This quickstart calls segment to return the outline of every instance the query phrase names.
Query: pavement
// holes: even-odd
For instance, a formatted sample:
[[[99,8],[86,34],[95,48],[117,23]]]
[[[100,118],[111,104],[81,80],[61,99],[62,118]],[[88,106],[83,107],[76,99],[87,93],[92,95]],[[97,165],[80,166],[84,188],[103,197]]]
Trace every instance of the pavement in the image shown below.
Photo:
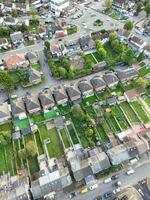
[[[139,182],[144,179],[150,175],[150,162],[146,162],[145,164],[141,164],[141,165],[135,168],[134,167],[135,173],[131,175],[126,175],[125,170],[124,170],[117,174],[119,174],[119,178],[118,180],[122,182],[121,190],[122,188],[122,190],[128,187],[135,186],[135,188],[139,188],[140,187],[139,184],[141,185],[142,182]],[[78,190],[77,193],[78,193],[74,200],[92,200],[96,197],[100,195],[102,195],[106,192],[111,191],[115,188],[112,185],[113,182],[116,182],[114,181],[111,182],[106,184],[103,183],[104,179],[102,179],[98,181],[98,188],[92,191],[90,191],[84,194],[80,194]],[[68,194],[58,193],[56,199],[60,199],[67,200],[68,198]],[[150,191],[147,191],[147,189],[142,189],[143,193],[146,193],[142,197],[146,198],[143,200],[149,200],[150,198]],[[106,176],[105,180],[107,178]]]

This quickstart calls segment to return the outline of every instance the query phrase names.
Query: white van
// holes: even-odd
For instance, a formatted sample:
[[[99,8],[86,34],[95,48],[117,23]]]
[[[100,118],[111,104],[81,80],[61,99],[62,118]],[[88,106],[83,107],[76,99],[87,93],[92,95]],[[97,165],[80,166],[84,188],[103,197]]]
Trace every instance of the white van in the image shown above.
[[[112,181],[111,177],[109,179],[108,177],[105,181],[104,179],[104,183],[108,183]]]
[[[136,172],[132,169],[129,170],[125,173],[128,175],[134,174]]]

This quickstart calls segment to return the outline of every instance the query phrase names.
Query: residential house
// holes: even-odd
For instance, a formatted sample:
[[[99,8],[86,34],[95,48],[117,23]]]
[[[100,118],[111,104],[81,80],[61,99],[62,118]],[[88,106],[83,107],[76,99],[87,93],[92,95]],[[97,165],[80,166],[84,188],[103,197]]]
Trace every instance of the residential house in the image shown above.
[[[140,52],[144,49],[143,48],[146,44],[147,43],[140,38],[136,36],[132,36],[130,39],[129,44],[133,49],[134,50]]]
[[[26,31],[23,33],[24,40],[25,39],[26,40],[30,40],[31,41],[36,40],[36,35],[30,32]]]
[[[62,55],[59,45],[55,43],[50,43],[50,51],[53,57],[56,58],[60,57]]]
[[[7,3],[5,3],[4,1],[3,5],[4,3],[4,9],[6,13],[9,12],[13,11],[11,10],[14,9],[15,9],[15,7],[14,3],[5,2]]]
[[[91,96],[94,94],[93,89],[90,83],[86,80],[82,80],[78,82],[78,87],[82,95],[82,97],[86,97]]]
[[[105,81],[107,86],[110,87],[115,87],[118,83],[119,81],[116,75],[115,74],[110,72],[111,73],[104,74],[103,77],[104,81]]]
[[[138,71],[136,69],[129,67],[131,68],[128,68],[120,70],[117,71],[117,77],[118,77],[120,82],[123,83],[125,83],[135,79],[138,77]]]
[[[6,38],[0,38],[0,49],[5,48],[7,48],[9,46],[8,42]]]
[[[29,178],[25,177],[22,179],[21,179],[17,176],[19,175],[11,176],[9,174],[5,174],[1,177],[0,178],[0,182],[3,183],[3,189],[1,191],[1,199],[14,200],[30,200],[29,189],[29,184],[28,179]],[[10,189],[4,190],[4,188],[10,188],[11,186],[11,191]]]
[[[72,101],[74,103],[79,103],[81,99],[81,93],[76,85],[69,85],[71,86],[67,86],[65,87],[67,95],[68,95],[70,101]]]
[[[127,43],[129,39],[132,35],[132,33],[124,29],[120,29],[118,32],[118,36],[120,41],[122,42],[126,42]]]
[[[62,105],[68,102],[68,98],[65,91],[63,87],[60,87],[55,89],[54,87],[53,94],[53,95],[57,105]]]
[[[30,11],[30,8],[28,3],[16,3],[15,1],[14,6],[15,4],[15,10],[20,11],[18,12],[26,13]]]
[[[14,70],[18,68],[27,68],[29,65],[29,61],[26,59],[24,55],[15,55],[11,56],[6,59],[5,60],[4,62],[7,69],[10,70]]]
[[[95,42],[92,38],[91,36],[87,35],[88,36],[83,36],[83,37],[79,39],[79,42],[82,50],[85,51],[92,50],[96,50],[96,47]]]
[[[54,107],[55,105],[53,97],[51,92],[50,89],[45,89],[39,94],[39,98],[41,105],[41,106],[43,109],[44,110],[48,110]]]
[[[106,88],[106,84],[103,79],[99,76],[94,76],[90,81],[92,85],[95,92],[101,92]]]
[[[26,118],[26,112],[24,102],[21,98],[18,98],[12,101],[11,102],[11,111],[14,118],[20,118],[18,119]]]
[[[38,62],[38,57],[36,53],[31,52],[27,52],[26,57],[29,61],[31,63],[29,64],[34,64]]]
[[[24,100],[27,112],[30,114],[38,113],[41,109],[40,104],[38,98],[38,94],[33,94],[31,95],[26,95],[25,99]]]
[[[77,145],[73,148],[75,149],[69,149],[66,153],[66,157],[69,164],[75,180],[78,182],[83,180],[87,178],[88,176],[97,174],[98,173],[110,167],[110,163],[108,158],[105,152],[101,152],[96,148],[91,150],[87,150],[85,151],[78,145],[77,147]]]
[[[52,11],[60,11],[61,12],[68,7],[69,7],[70,1],[68,0],[63,1],[65,0],[51,0],[50,5]]]
[[[125,92],[124,95],[126,98],[128,102],[130,102],[134,100],[146,92],[145,91],[143,88],[134,88],[132,89],[131,89]]]
[[[148,152],[149,149],[147,148],[148,144],[148,141],[146,145],[145,143],[146,142],[141,140],[143,139],[140,139],[136,133],[131,133],[133,134],[130,134],[123,138],[123,142],[124,144],[127,148],[130,156],[134,158],[134,157],[141,156],[145,153]]]
[[[16,26],[18,22],[18,19],[17,18],[7,17],[5,19],[4,17],[3,25],[6,26]]]
[[[129,160],[130,160],[131,157],[130,156],[126,146],[123,144],[121,144],[116,146],[114,147],[113,147],[107,151],[107,154],[112,164],[113,165],[117,165]]]
[[[129,6],[129,0],[113,0],[112,5],[113,8],[118,11],[123,12],[127,10],[128,10]]]
[[[59,160],[55,158],[52,158],[47,161],[42,155],[41,159],[39,164],[40,166],[39,178],[31,183],[31,190],[33,198],[34,199],[38,199],[42,198],[51,199],[55,196],[56,192],[62,191],[69,187],[72,183],[71,176],[70,176],[68,168],[64,159],[61,159]]]
[[[71,41],[70,43],[70,41],[66,41],[65,44],[65,46],[67,50],[67,54],[71,56],[72,55],[76,54],[81,51],[80,45],[78,41],[76,39],[75,41]]]
[[[39,27],[39,37],[42,39],[47,39],[48,37],[47,31],[45,27]]]
[[[15,32],[11,34],[10,35],[11,40],[13,45],[19,45],[24,43],[24,41],[23,34],[19,31],[20,32]]]
[[[148,45],[144,46],[143,51],[144,49],[144,55],[149,58],[150,58],[150,44],[146,44]]]
[[[66,36],[67,34],[67,30],[63,29],[65,30],[61,29],[57,29],[59,30],[56,30],[55,35],[56,38],[60,38]]]
[[[40,71],[33,69],[35,68],[30,68],[29,71],[29,82],[34,85],[38,84],[42,82],[41,77],[41,72],[38,72]]]
[[[8,122],[11,118],[10,111],[10,107],[8,103],[6,102],[2,103],[0,103],[0,124]]]
[[[42,5],[41,0],[31,0],[31,6],[36,9],[40,9],[38,8],[42,7]]]

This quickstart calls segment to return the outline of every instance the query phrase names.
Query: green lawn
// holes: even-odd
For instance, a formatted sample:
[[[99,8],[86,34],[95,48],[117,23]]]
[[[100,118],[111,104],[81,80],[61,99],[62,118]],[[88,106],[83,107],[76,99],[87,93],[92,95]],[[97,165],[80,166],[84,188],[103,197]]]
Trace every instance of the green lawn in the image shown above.
[[[112,112],[118,123],[123,130],[125,130],[129,128],[129,125],[126,119],[126,118],[118,105],[114,105],[116,106],[111,106],[110,108]]]
[[[59,117],[59,110],[57,109],[55,110],[53,109],[49,111],[44,113],[44,118],[47,119],[53,119],[57,117],[58,115]]]
[[[105,49],[110,60],[114,60],[115,59],[116,61],[118,54],[115,53],[112,47],[111,47],[109,42],[104,45],[104,49]]]
[[[97,63],[95,59],[93,57],[91,53],[89,54],[88,54],[84,56],[85,61],[89,63],[93,63],[96,64]]]
[[[67,134],[65,130],[66,129],[61,129],[60,132],[62,138],[65,146],[65,148],[69,148],[70,147],[70,143],[66,134]]]
[[[139,105],[141,104],[137,101],[133,101],[132,103],[131,101],[131,104],[134,109],[137,113],[142,121],[145,123],[149,122],[150,120],[146,113],[145,112],[142,107],[142,105]]]
[[[83,106],[90,105],[98,101],[98,99],[96,95],[92,95],[94,96],[90,96],[86,98],[82,99],[81,104]]]
[[[59,157],[63,155],[63,150],[61,142],[59,138],[59,136],[56,129],[54,128],[47,131],[48,138],[50,138],[50,143],[48,144],[47,145],[49,156],[50,157]]]
[[[93,55],[96,59],[98,62],[102,62],[103,60],[99,53],[98,52],[94,52]]]
[[[150,96],[146,94],[142,95],[143,100],[146,102],[149,107],[150,107]]]
[[[127,102],[124,102],[120,104],[120,105],[124,112],[127,116],[129,120],[131,123],[135,123],[139,121],[136,115],[130,106]]]
[[[71,108],[69,104],[70,103],[68,103],[64,105],[60,105],[57,107],[59,111],[62,115],[69,113]]]
[[[38,130],[35,134],[35,136],[38,148],[39,155],[45,154],[44,153],[44,151],[42,142],[40,138],[40,137]]]
[[[39,63],[34,63],[36,64],[32,64],[31,67],[36,70],[39,71],[41,71],[41,67]]]
[[[21,130],[22,130],[30,126],[29,123],[29,122],[28,118],[24,118],[26,119],[18,120],[20,119],[15,120],[15,125],[19,127],[20,129]]]
[[[16,168],[14,156],[13,146],[11,142],[10,144],[9,144],[5,146],[2,146],[0,143],[0,175],[4,172],[2,171],[9,172],[10,172],[11,175],[15,175],[16,173]],[[4,131],[12,133],[12,123],[5,123],[7,124],[0,125],[0,135],[1,133],[2,132],[6,132]]]
[[[73,27],[71,27],[67,29],[67,33],[68,35],[73,34],[77,32],[77,27],[75,26]]]
[[[111,88],[110,91],[112,92],[110,93],[115,92],[117,96],[122,96],[124,92],[124,90],[121,84],[118,84],[115,88]]]
[[[35,123],[37,122],[41,122],[44,121],[44,117],[43,113],[38,113],[40,114],[35,114],[30,117],[31,121]]]
[[[101,140],[103,143],[109,140],[108,137],[103,128],[99,123],[96,127],[97,130],[101,139]]]
[[[146,67],[142,67],[139,71],[140,76],[143,77],[148,74],[150,73],[150,66],[144,66]]]

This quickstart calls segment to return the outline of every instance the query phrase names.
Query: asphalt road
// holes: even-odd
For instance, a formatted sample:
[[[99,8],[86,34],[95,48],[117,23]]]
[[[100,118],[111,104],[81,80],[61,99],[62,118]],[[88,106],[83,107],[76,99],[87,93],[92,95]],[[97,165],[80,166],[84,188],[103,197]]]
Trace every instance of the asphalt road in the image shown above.
[[[146,180],[142,180],[144,181],[139,181],[134,187],[138,190],[141,195],[143,199],[144,200],[150,200],[150,192],[147,187]]]
[[[150,175],[150,163],[148,163],[143,165],[142,165],[138,167],[135,169],[135,173],[131,175],[126,175],[125,171],[119,173],[119,179],[122,183],[122,184],[121,188],[123,189],[127,187],[137,185],[138,182],[144,179],[148,176]],[[92,191],[86,192],[88,193],[82,194],[82,195],[78,193],[78,195],[73,199],[76,200],[92,200],[99,195],[103,195],[104,193],[108,191],[112,191],[114,189],[112,185],[113,181],[111,183],[105,184],[104,185],[103,180],[102,180],[97,184],[99,185],[98,188]],[[62,200],[68,199],[68,195],[62,197],[62,193],[60,197],[59,195],[57,199],[64,199]],[[150,192],[148,191],[145,192],[149,195],[147,196],[145,193],[145,195],[147,198],[144,200],[150,200]],[[143,192],[144,194],[144,191]]]

